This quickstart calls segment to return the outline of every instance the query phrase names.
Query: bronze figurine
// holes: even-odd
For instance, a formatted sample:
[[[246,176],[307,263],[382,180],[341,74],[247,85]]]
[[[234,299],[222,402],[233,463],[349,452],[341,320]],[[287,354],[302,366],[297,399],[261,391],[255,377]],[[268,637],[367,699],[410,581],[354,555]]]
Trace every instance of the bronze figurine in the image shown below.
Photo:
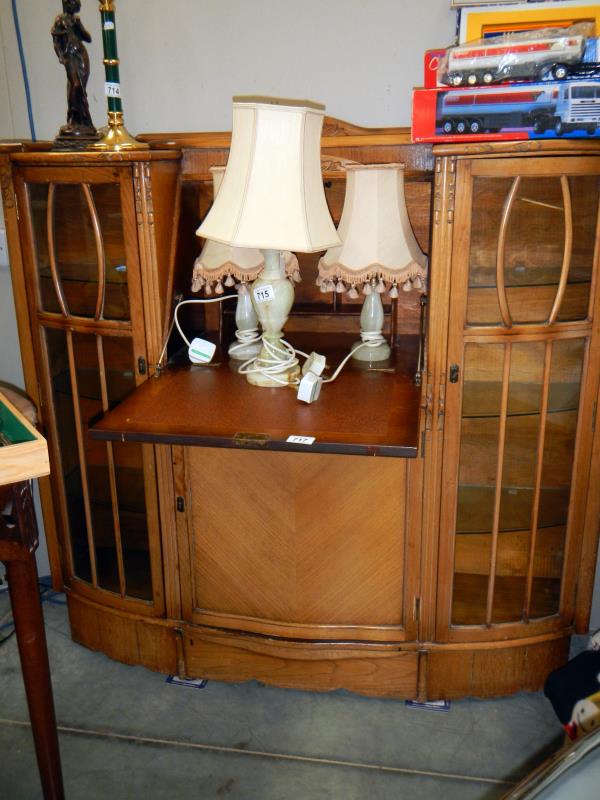
[[[77,15],[81,8],[81,0],[62,0],[63,13],[56,17],[51,32],[55,51],[61,64],[65,66],[67,77],[67,97],[68,101],[67,124],[61,127],[58,135],[55,140],[55,146],[60,148],[83,147],[98,139],[99,135],[92,121],[86,91],[89,74],[89,58],[84,42],[91,43],[91,37]]]

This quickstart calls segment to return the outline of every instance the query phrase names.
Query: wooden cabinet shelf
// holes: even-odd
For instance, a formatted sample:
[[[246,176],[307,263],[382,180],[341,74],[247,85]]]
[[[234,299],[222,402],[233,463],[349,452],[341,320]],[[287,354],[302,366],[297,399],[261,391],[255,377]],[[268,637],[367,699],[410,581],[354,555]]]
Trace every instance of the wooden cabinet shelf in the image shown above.
[[[557,286],[552,284],[540,285],[528,284],[530,285],[506,286],[507,301],[515,324],[542,322],[548,319],[556,294]],[[498,299],[497,288],[475,287],[469,289],[469,309],[467,317],[467,325],[498,326],[502,322]],[[559,319],[561,321],[586,320],[590,296],[590,282],[567,283]],[[536,292],[531,294],[534,287]]]
[[[464,383],[464,397],[462,414],[463,418],[471,418],[498,417],[501,401],[502,383],[493,381],[472,381]],[[518,416],[539,415],[541,411],[541,384],[512,381],[510,388],[507,412],[507,416]],[[580,384],[575,382],[569,383],[560,382],[549,385],[547,412],[551,414],[566,411],[577,411],[579,404]]]
[[[119,509],[132,517],[139,515],[140,520],[145,520],[144,485],[144,477],[143,470],[117,465],[115,470],[118,485],[123,496],[123,500]],[[108,472],[105,465],[87,465],[88,481],[94,488],[92,505],[97,509],[107,509],[112,512],[111,493]],[[79,472],[74,470],[65,476],[65,484],[68,497],[83,502],[83,493],[81,479]],[[141,540],[138,545],[145,550],[148,546],[147,541]]]
[[[454,575],[454,600],[452,608],[452,626],[486,625],[486,602],[488,586],[488,576],[460,573]],[[513,622],[517,620],[525,621],[523,610],[526,585],[526,578],[518,576],[497,576],[495,582],[495,598],[492,613],[492,620],[494,625]],[[538,618],[550,617],[557,613],[560,591],[560,579],[535,578],[535,601],[531,610],[531,616]]]
[[[456,532],[462,534],[490,532],[491,522],[495,490],[494,484],[486,486],[461,484],[458,488],[459,511],[456,523]],[[531,515],[534,497],[534,486],[509,486],[503,485],[500,497],[500,514],[498,528],[500,532],[527,530],[531,525]],[[537,520],[538,529],[565,525],[569,504],[569,491],[565,488],[554,488],[541,486],[540,491],[540,513]]]
[[[105,373],[108,393],[109,397],[118,398],[118,402],[135,388],[135,374],[133,369],[119,370],[110,370]],[[79,397],[101,402],[101,393],[100,378],[97,370],[89,369],[77,369],[76,373]],[[67,371],[54,376],[52,383],[55,392],[72,397],[72,388],[70,375]]]
[[[530,288],[548,286],[556,287],[560,278],[561,264],[551,267],[540,267],[528,268],[524,265],[517,265],[503,271],[504,277],[504,286],[509,287],[526,287]],[[495,289],[496,285],[497,270],[496,266],[483,266],[473,265],[470,269],[468,289],[480,288]],[[569,285],[585,283],[591,284],[591,264],[579,266],[573,264],[569,272],[568,281]]]
[[[83,288],[84,285],[94,286],[98,284],[97,269],[97,264],[71,264],[64,267],[61,271],[61,281],[67,283],[71,282],[79,285]],[[106,263],[104,280],[105,284],[110,285],[122,286],[126,288],[127,281],[126,266],[122,265],[111,266]],[[52,274],[49,266],[40,266],[40,278],[44,281],[52,281]]]

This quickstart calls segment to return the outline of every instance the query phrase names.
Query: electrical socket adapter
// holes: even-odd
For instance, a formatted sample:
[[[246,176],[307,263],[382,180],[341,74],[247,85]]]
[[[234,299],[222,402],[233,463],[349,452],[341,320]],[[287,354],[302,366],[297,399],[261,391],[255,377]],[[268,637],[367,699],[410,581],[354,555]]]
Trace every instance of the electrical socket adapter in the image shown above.
[[[302,368],[302,375],[305,375],[311,372],[318,376],[322,374],[326,366],[326,360],[325,356],[313,351],[306,360]]]
[[[309,371],[302,378],[299,385],[297,395],[298,399],[309,404],[315,402],[319,397],[321,389],[323,383],[323,379],[314,373]]]

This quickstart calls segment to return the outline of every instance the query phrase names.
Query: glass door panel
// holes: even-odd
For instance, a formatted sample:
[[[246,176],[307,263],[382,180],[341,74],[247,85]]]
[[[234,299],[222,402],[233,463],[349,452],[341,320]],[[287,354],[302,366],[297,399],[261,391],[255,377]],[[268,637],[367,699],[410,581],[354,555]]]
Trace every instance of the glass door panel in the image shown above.
[[[586,319],[589,306],[595,235],[595,221],[598,210],[598,176],[571,176],[557,175],[550,177],[527,177],[505,178],[475,177],[473,183],[471,243],[469,261],[469,278],[466,323],[470,326],[500,326],[509,328],[518,324],[549,323]]]
[[[45,311],[56,313],[61,313],[61,308],[52,278],[50,266],[48,227],[48,184],[28,184],[29,202],[36,263],[38,267],[38,278],[40,301],[40,308]]]
[[[73,406],[66,332],[58,329],[46,329],[44,339],[48,356],[49,378],[52,389],[56,430],[60,451],[59,455],[67,519],[62,521],[69,534],[74,574],[86,582],[92,582],[92,573],[89,542],[83,502],[82,479],[79,461],[77,430]]]
[[[120,199],[120,188],[118,184],[91,184],[90,189],[98,217],[98,222],[102,233],[105,279],[105,297],[103,311],[103,319],[125,320],[130,318],[129,296],[127,281],[127,265],[124,239],[122,209]]]
[[[141,445],[93,441],[88,435],[88,429],[108,410],[135,388],[132,341],[130,337],[80,333],[47,328],[45,337],[57,423],[63,487],[75,575],[95,586],[125,596],[152,601],[152,586],[149,553],[149,536],[145,500],[144,468]]]
[[[120,184],[57,183],[43,184],[28,183],[28,187],[39,281],[41,308],[46,311],[96,319],[127,320],[130,316],[123,224],[120,199]]]
[[[508,340],[504,343],[467,343],[465,347],[463,394],[451,622],[455,625],[489,625],[530,620],[558,613],[578,412],[585,338],[529,341]]]
[[[536,617],[559,612],[560,580],[564,561],[568,516],[568,490],[571,484],[575,451],[575,444],[582,371],[586,343],[584,339],[568,339],[553,342],[550,362],[550,387],[562,387],[562,410],[554,403],[555,410],[549,411],[541,475],[541,483],[551,493],[553,504],[553,516],[559,524],[539,531],[534,544],[534,561],[544,568],[534,573],[531,590],[531,615]],[[559,394],[556,388],[553,395]],[[548,402],[552,410],[553,404]]]

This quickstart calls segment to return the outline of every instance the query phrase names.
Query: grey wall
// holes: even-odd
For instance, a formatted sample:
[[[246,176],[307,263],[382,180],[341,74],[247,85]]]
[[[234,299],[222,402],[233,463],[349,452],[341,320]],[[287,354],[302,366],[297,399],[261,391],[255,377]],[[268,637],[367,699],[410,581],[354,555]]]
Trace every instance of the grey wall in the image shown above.
[[[455,14],[449,7],[449,0],[326,0],[136,0],[116,0],[116,14],[123,97],[128,127],[133,131],[230,130],[230,101],[233,94],[255,93],[312,99],[325,103],[329,114],[360,124],[375,126],[410,124],[410,90],[421,82],[423,52],[428,47],[448,45],[454,34]],[[61,0],[17,0],[30,78],[36,125],[41,138],[52,138],[65,117],[65,79],[52,48],[49,32],[54,17],[61,9]],[[100,25],[97,0],[83,0],[81,18],[94,40],[89,48],[92,72],[88,88],[94,120],[98,126],[105,123]],[[0,0],[0,23],[4,32],[6,67],[16,135],[23,135],[22,87],[10,12],[10,0]]]

